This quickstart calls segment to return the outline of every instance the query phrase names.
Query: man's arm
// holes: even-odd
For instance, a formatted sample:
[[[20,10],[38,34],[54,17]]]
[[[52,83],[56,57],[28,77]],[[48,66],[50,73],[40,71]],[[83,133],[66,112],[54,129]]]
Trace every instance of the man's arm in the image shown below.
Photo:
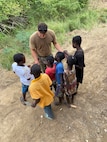
[[[53,43],[53,44],[58,51],[63,52],[62,48],[60,47],[59,43]]]
[[[36,52],[34,48],[33,50],[31,46],[30,48],[31,54],[34,59],[34,63],[37,64],[39,64],[38,57],[38,56]]]

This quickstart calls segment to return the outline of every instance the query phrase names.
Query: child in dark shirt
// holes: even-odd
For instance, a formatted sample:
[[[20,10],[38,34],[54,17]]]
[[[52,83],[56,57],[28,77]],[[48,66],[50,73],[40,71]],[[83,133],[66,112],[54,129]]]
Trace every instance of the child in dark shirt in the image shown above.
[[[75,36],[74,38],[73,36],[72,43],[73,48],[76,48],[76,53],[75,51],[74,58],[76,59],[75,66],[76,71],[77,83],[77,90],[79,86],[79,83],[82,83],[83,79],[84,69],[85,65],[84,60],[84,52],[82,48],[81,49],[81,44],[82,40],[81,36]]]

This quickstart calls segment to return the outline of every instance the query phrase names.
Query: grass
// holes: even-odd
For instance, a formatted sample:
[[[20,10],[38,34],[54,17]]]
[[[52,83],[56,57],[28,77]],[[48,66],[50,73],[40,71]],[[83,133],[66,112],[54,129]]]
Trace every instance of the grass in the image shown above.
[[[64,44],[65,41],[68,41],[69,43],[69,39],[67,39],[66,33],[67,33],[74,30],[75,29],[91,29],[93,26],[94,25],[100,22],[107,23],[107,9],[106,9],[102,11],[101,12],[96,10],[90,9],[84,9],[86,10],[79,12],[81,13],[75,13],[70,16],[72,17],[65,17],[67,18],[63,21],[55,21],[53,20],[45,21],[50,29],[54,30],[56,34],[58,42],[61,44]],[[33,32],[37,30],[37,24],[36,26],[34,22],[33,25],[31,28],[29,27],[26,29],[19,29],[14,32],[14,35],[12,32],[12,35],[5,35],[1,33],[0,34],[0,44],[1,42],[0,48],[0,52],[1,56],[0,61],[0,66],[9,70],[11,69],[11,65],[13,61],[13,55],[18,52],[27,53],[31,54],[30,53],[29,46],[29,37]]]

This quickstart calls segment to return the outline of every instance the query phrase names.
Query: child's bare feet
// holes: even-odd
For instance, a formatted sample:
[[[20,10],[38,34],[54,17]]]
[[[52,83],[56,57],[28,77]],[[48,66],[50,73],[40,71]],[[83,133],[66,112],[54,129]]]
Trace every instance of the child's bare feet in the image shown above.
[[[24,98],[22,97],[20,97],[20,100],[23,105],[26,105],[25,102]]]

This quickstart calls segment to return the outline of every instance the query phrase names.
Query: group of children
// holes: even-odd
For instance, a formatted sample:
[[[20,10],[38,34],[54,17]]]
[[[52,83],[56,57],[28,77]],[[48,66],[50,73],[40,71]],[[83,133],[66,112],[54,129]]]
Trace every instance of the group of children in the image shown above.
[[[75,36],[72,40],[72,44],[75,49],[76,47],[76,51],[73,56],[68,54],[67,51],[61,52],[57,52],[55,56],[56,57],[50,56],[46,57],[46,66],[45,73],[43,73],[42,74],[40,65],[36,64],[35,64],[30,67],[25,65],[25,56],[21,53],[15,54],[13,58],[14,59],[14,63],[12,65],[13,70],[16,75],[19,76],[20,80],[22,84],[22,97],[20,98],[24,105],[25,103],[26,105],[26,94],[29,88],[30,95],[33,100],[33,102],[31,105],[32,107],[36,107],[37,103],[41,108],[43,108],[45,113],[45,117],[49,119],[53,119],[54,117],[53,112],[51,106],[51,104],[54,100],[54,96],[58,97],[59,102],[55,102],[56,105],[61,105],[64,100],[65,96],[66,97],[66,101],[68,106],[71,107],[73,106],[74,96],[76,95],[79,84],[80,83],[82,83],[83,77],[83,73],[85,65],[84,62],[84,52],[81,47],[81,42],[82,40],[80,36]],[[67,65],[67,67],[65,71],[63,63],[62,61],[65,57]],[[55,91],[55,96],[54,94]]]

